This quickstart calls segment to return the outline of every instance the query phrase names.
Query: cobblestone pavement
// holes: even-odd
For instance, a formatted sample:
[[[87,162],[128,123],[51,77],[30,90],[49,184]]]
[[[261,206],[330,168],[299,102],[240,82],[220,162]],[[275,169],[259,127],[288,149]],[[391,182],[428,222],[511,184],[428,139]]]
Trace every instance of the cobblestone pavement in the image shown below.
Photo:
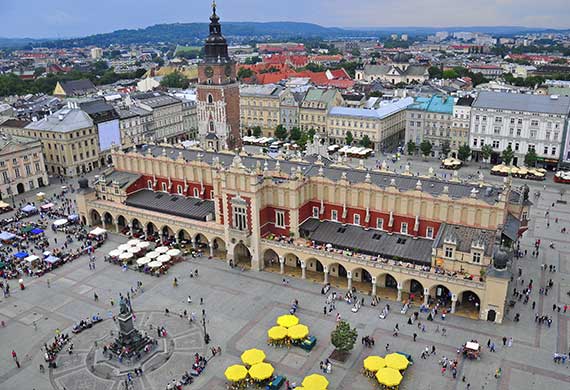
[[[207,326],[213,345],[222,347],[222,354],[210,360],[205,373],[187,388],[206,389],[225,389],[223,372],[229,364],[239,363],[242,350],[255,347],[263,349],[278,372],[298,384],[307,373],[319,372],[319,363],[331,354],[330,334],[335,324],[334,316],[323,316],[320,285],[307,280],[291,279],[289,287],[283,287],[279,274],[229,269],[224,261],[204,258],[189,260],[172,268],[169,275],[159,278],[147,276],[134,271],[123,272],[116,266],[103,262],[102,256],[128,238],[111,234],[103,248],[97,252],[97,270],[89,271],[87,256],[50,273],[51,288],[47,287],[45,277],[27,281],[26,291],[13,289],[13,296],[0,300],[0,318],[7,326],[0,329],[0,390],[25,389],[48,390],[121,389],[118,378],[105,379],[93,374],[86,362],[95,340],[101,339],[115,325],[109,319],[73,338],[76,351],[73,355],[60,354],[57,370],[41,374],[38,368],[42,360],[39,347],[53,337],[56,328],[67,329],[75,322],[97,312],[104,314],[118,309],[109,305],[110,299],[126,292],[139,280],[143,282],[144,292],[133,297],[133,306],[138,315],[137,326],[164,325],[173,341],[173,352],[169,359],[135,380],[134,388],[138,390],[163,389],[168,381],[188,369],[193,353],[208,349],[202,343],[202,328],[179,319],[175,314],[185,309],[201,317],[202,308],[206,310]],[[449,315],[445,321],[426,322],[426,333],[406,324],[406,319],[397,309],[384,320],[378,319],[378,309],[366,305],[356,314],[344,302],[337,305],[338,312],[358,329],[359,336],[375,335],[375,348],[366,349],[358,342],[346,363],[333,365],[329,389],[374,389],[374,384],[360,374],[363,358],[371,354],[385,354],[385,347],[389,342],[391,351],[403,351],[412,354],[416,363],[406,373],[401,389],[465,389],[468,382],[472,389],[493,389],[510,390],[546,388],[550,390],[568,389],[570,385],[569,361],[564,365],[552,363],[552,353],[568,351],[570,313],[553,312],[552,304],[570,304],[570,245],[567,234],[560,233],[561,226],[570,226],[570,206],[552,203],[560,199],[559,188],[531,183],[531,192],[540,190],[541,194],[532,211],[530,227],[520,246],[528,251],[528,256],[517,261],[513,269],[521,268],[526,282],[533,278],[535,287],[531,297],[537,304],[536,310],[518,302],[501,325]],[[299,317],[319,340],[310,354],[298,348],[278,349],[266,345],[266,332],[280,314],[286,313],[293,299],[300,301]],[[437,362],[443,356],[454,357],[458,346],[473,337],[485,345],[490,338],[497,346],[497,352],[489,352],[485,346],[480,361],[460,361],[458,379],[454,381],[448,372],[443,378]],[[534,321],[535,312],[554,316],[552,327],[537,327]],[[532,242],[539,237],[543,242],[540,258],[530,257]],[[434,344],[438,354],[425,360],[420,359],[421,350]],[[547,296],[539,296],[538,289],[552,278],[555,286]],[[556,265],[558,273],[540,272],[540,263]],[[22,367],[18,370],[11,356],[12,349],[17,351]],[[503,347],[502,336],[514,337],[512,348]],[[391,331],[397,322],[401,328],[400,337],[392,337]],[[433,331],[437,325],[448,329],[447,337]],[[199,268],[200,278],[189,278],[189,272]],[[504,373],[500,379],[493,378],[497,367]],[[546,226],[545,213],[550,209],[550,228]],[[512,319],[518,311],[522,320],[515,324]],[[181,284],[176,289],[171,285],[175,276]],[[98,302],[92,301],[94,291],[101,297]],[[168,317],[163,314],[166,307],[174,314]],[[190,294],[194,303],[188,305],[186,299]],[[413,343],[412,333],[418,333],[418,340]],[[557,250],[547,248],[551,240]],[[199,305],[200,297],[204,297],[204,306]],[[400,307],[396,302],[390,302],[395,309]],[[563,199],[570,202],[570,196],[565,195]]]

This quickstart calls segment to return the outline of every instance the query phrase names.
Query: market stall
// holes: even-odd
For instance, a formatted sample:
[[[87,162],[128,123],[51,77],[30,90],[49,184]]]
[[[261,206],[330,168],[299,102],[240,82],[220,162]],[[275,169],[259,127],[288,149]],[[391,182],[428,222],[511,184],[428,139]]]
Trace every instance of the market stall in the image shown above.
[[[168,252],[169,248],[165,246],[160,246],[155,249],[155,253],[156,252],[160,254],[164,254]]]
[[[265,352],[261,350],[257,349],[253,348],[255,349],[250,349],[243,352],[241,356],[241,359],[243,363],[247,366],[252,366],[256,364],[261,363],[265,360],[266,356]]]
[[[47,211],[50,210],[55,206],[54,203],[50,203],[52,202],[45,204],[41,206],[40,205],[40,209],[43,211]]]
[[[24,213],[29,215],[37,213],[38,211],[36,207],[32,205],[27,205],[23,207],[22,206],[21,211]]]
[[[67,219],[58,219],[53,222],[53,227],[56,229],[61,229],[66,226],[69,222]]]

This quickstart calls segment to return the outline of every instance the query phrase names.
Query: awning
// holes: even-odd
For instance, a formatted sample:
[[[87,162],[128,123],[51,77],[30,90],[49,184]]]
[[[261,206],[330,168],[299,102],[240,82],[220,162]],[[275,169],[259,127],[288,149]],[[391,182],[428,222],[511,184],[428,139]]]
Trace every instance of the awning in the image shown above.
[[[40,259],[38,258],[40,257],[33,255],[26,257],[24,260],[30,263],[32,263]]]
[[[39,207],[43,210],[47,210],[50,209],[55,205],[52,203],[48,203],[46,204],[45,204]]]
[[[21,229],[22,233],[28,233],[32,231],[35,227],[31,225],[28,225],[26,226]]]
[[[2,201],[0,201],[0,209],[6,208],[10,207],[10,205]]]
[[[60,260],[58,257],[51,255],[44,259],[45,262],[52,264]]]
[[[0,240],[3,241],[7,241],[11,240],[16,237],[16,235],[12,233],[4,231],[0,232]]]
[[[55,221],[54,220],[53,225],[57,227],[66,225],[68,222],[68,220],[66,219],[59,219]]]
[[[45,231],[39,228],[35,228],[30,231],[31,234],[36,235],[40,234],[44,232]]]
[[[105,229],[98,227],[97,227],[91,231],[90,232],[89,234],[96,236],[102,235],[103,234],[107,232]]]
[[[36,207],[35,207],[31,205],[26,205],[20,210],[26,213],[30,213],[36,211],[37,211]]]
[[[71,214],[73,215],[69,215],[68,218],[69,221],[75,221],[79,220],[79,216],[75,214]]]

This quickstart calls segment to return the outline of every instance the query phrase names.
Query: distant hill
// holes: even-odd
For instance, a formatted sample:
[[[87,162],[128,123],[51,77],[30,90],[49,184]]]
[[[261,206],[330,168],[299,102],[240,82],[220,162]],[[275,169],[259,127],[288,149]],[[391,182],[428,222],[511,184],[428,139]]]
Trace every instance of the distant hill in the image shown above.
[[[110,33],[98,34],[80,38],[68,39],[46,42],[50,46],[84,46],[93,45],[106,46],[112,44],[137,44],[165,42],[179,44],[189,43],[204,39],[208,34],[208,23],[175,23],[173,24],[159,24],[140,29],[128,29],[118,30]],[[225,36],[232,37],[251,37],[270,36],[274,38],[297,37],[318,37],[329,38],[348,35],[357,37],[366,35],[367,31],[356,31],[324,27],[309,23],[285,22],[223,22],[222,31]]]
[[[426,35],[441,31],[454,32],[458,31],[477,32],[507,36],[520,33],[539,32],[551,32],[570,31],[563,30],[531,28],[515,26],[497,26],[437,27],[376,27],[352,28],[324,27],[316,24],[297,22],[223,22],[222,31],[226,37],[270,37],[274,39],[301,38],[312,38],[317,37],[326,39],[349,38],[376,38],[383,37],[391,33],[407,33],[411,35]],[[27,45],[43,45],[51,47],[66,47],[95,45],[100,46],[107,46],[113,44],[155,44],[160,42],[185,45],[199,44],[208,34],[208,23],[174,23],[172,24],[160,24],[138,29],[124,29],[111,32],[70,39],[50,40],[0,38],[0,47],[21,47]]]

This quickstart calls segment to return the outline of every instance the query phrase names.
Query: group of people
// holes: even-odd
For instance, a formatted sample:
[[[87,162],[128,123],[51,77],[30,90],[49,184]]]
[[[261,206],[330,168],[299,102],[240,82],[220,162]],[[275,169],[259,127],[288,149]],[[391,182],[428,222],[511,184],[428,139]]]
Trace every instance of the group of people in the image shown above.
[[[68,334],[62,333],[57,329],[55,338],[51,344],[44,343],[42,350],[44,354],[44,359],[48,364],[48,366],[52,368],[56,368],[56,363],[55,361],[59,352],[61,352],[66,345],[70,342],[70,338]],[[74,350],[72,346],[71,351]],[[41,366],[39,370],[42,370]]]

